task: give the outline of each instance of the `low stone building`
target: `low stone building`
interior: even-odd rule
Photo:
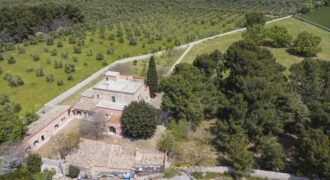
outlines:
[[[65,126],[71,119],[72,118],[71,113],[71,107],[66,105],[59,105],[44,113],[39,114],[40,118],[36,121],[32,123],[28,126],[28,130],[24,138],[23,143],[24,149],[27,151],[34,150],[38,149],[41,145],[45,144],[50,138],[53,135],[61,128]]]

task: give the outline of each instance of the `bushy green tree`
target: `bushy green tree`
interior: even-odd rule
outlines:
[[[206,54],[198,55],[195,59],[193,63],[193,65],[200,69],[204,71],[208,76],[214,74],[217,67],[220,66],[220,62],[222,58],[222,55],[220,51],[218,50],[216,50],[210,54]]]
[[[48,37],[50,38],[47,38],[46,42],[47,46],[48,44],[49,46],[54,44],[54,41],[52,37]]]
[[[330,144],[329,137],[325,135],[321,130],[316,130],[312,129],[306,132],[299,140],[298,145],[297,151],[298,149],[298,157],[299,155],[298,164],[299,172],[304,175],[313,178],[330,178]]]
[[[290,46],[291,40],[292,42],[292,38],[289,34],[286,28],[285,27],[274,25],[276,26],[273,26],[267,30],[267,36],[270,40],[271,44],[275,47],[286,47]]]
[[[282,145],[276,142],[275,141],[275,140],[265,138],[265,139],[261,140],[263,141],[260,148],[261,152],[261,156],[258,162],[260,168],[262,169],[274,171],[282,171],[285,165],[285,153],[283,148]]]
[[[166,131],[162,133],[157,143],[157,145],[158,149],[165,152],[170,153],[174,150],[175,146],[176,140],[171,131]]]
[[[9,56],[8,61],[7,59],[8,64],[15,64],[16,62],[16,60],[14,56]]]
[[[321,41],[321,37],[318,36],[313,34],[306,31],[302,31],[304,32],[299,33],[297,37],[293,42],[292,48],[293,52],[299,55],[307,57],[315,56],[317,53],[321,51],[321,49],[319,46],[319,45]]]
[[[266,22],[266,17],[261,13],[255,12],[251,12],[253,13],[249,13],[245,15],[245,21],[246,19],[245,25],[246,27],[250,27],[254,25],[264,25]]]
[[[308,2],[304,3],[303,2],[300,6],[300,12],[305,14],[306,13],[310,12],[313,8],[313,4],[312,4]]]
[[[23,136],[26,130],[26,127],[23,122],[18,113],[22,110],[21,109],[20,105],[16,103],[9,100],[8,96],[4,95],[0,95],[0,144],[2,144],[5,142],[11,141],[18,140]]]
[[[266,40],[267,36],[266,30],[263,25],[258,24],[250,27],[244,32],[243,31],[242,38],[245,40],[249,40],[254,42],[260,45],[261,44]]]
[[[44,73],[42,68],[37,68],[35,71],[37,77],[41,77],[44,76]]]
[[[69,177],[74,178],[75,178],[79,175],[80,171],[79,168],[75,167],[71,165],[69,167]]]
[[[235,174],[239,176],[241,176],[248,172],[252,169],[254,162],[253,157],[253,153],[248,151],[247,149],[248,141],[247,137],[242,133],[239,133],[232,136],[230,141],[228,144],[228,149],[226,153],[227,155],[227,159],[231,167],[235,168]]]
[[[156,91],[157,93],[159,89],[158,84],[158,77],[157,73],[155,60],[153,56],[151,56],[149,60],[149,63],[147,75],[147,83],[150,89],[150,97],[152,97],[152,98],[156,96]]]
[[[64,47],[63,46],[63,42],[62,41],[58,41],[57,43],[57,47],[60,48]]]
[[[41,171],[42,160],[40,155],[36,153],[32,153],[28,155],[26,161],[26,166],[29,171],[34,174]]]
[[[96,60],[101,61],[104,59],[104,55],[102,53],[98,52],[96,56]]]
[[[132,102],[127,106],[124,109],[120,122],[121,122],[121,126],[125,135],[126,135],[133,138],[148,138],[152,137],[155,132],[157,125],[156,111],[155,108],[143,101],[138,101],[140,102]]]

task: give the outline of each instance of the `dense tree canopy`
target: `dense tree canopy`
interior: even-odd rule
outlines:
[[[1,95],[0,98],[0,144],[4,143],[4,142],[17,140],[21,138],[24,134],[26,130],[26,126],[24,123],[24,119],[18,115],[21,110],[20,106],[18,103],[12,102],[9,100],[8,96],[4,95]]]
[[[28,5],[20,4],[15,6],[9,7],[5,7],[1,8],[0,13],[0,40],[7,42],[20,41],[24,39],[27,39],[29,35],[33,35],[39,31],[48,32],[56,29],[61,26],[67,26],[71,23],[79,23],[84,21],[84,17],[79,9],[71,4],[61,5],[53,3],[43,3],[36,5]]]
[[[154,107],[150,105],[143,101],[138,101],[140,102],[133,102],[124,108],[124,109],[120,122],[121,122],[121,126],[125,135],[126,135],[133,138],[150,138],[155,132],[157,126],[156,111]]]
[[[246,14],[245,19],[246,19],[246,23],[245,24],[247,28],[248,26],[248,28],[253,26],[254,25],[264,25],[266,22],[266,17],[261,13],[257,12],[254,12]]]
[[[330,178],[330,144],[329,137],[323,134],[322,130],[312,130],[307,131],[299,141],[298,147],[297,149],[299,154],[298,163],[300,173],[308,176],[313,178],[322,177],[326,178],[326,177]]]

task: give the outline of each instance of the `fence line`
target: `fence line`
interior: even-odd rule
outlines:
[[[316,23],[308,20],[298,15],[295,15],[297,16],[293,16],[297,19],[303,21],[318,27],[329,32],[330,32],[330,29],[326,27]]]

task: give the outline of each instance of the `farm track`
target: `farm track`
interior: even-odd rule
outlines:
[[[148,54],[137,56],[127,58],[118,60],[103,68],[93,74],[87,78],[71,88],[61,94],[45,104],[45,106],[37,111],[39,113],[44,112],[50,109],[58,104],[78,91],[82,88],[90,83],[106,72],[110,68],[120,64],[122,64],[136,60],[142,60],[150,58],[152,56],[159,56],[165,53],[167,51],[163,50],[165,51],[160,51],[153,54]],[[235,30],[220,34],[202,39],[191,42],[174,48],[175,49],[189,48],[183,53],[183,54],[174,64],[167,73],[166,75],[170,75],[172,72],[175,66],[181,62],[194,45],[199,44],[212,39],[221,37],[239,32],[243,31],[247,28],[241,28]],[[292,15],[276,19],[266,22],[266,24],[267,24],[282,20],[292,17]]]

